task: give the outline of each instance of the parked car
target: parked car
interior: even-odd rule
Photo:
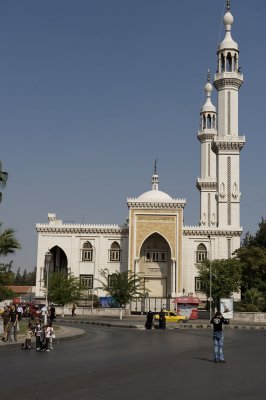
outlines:
[[[169,310],[163,310],[163,311],[165,314],[166,322],[175,322],[179,323],[181,322],[185,323],[188,321],[187,317],[178,315],[176,312]],[[154,316],[154,318],[157,322],[159,319],[159,313],[157,313]]]

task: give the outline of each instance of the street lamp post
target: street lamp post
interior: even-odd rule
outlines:
[[[209,241],[209,265],[210,269],[209,274],[209,302],[210,308],[209,306],[210,316],[210,321],[212,318],[212,252],[211,241],[211,237],[212,236],[208,235]]]
[[[50,267],[52,259],[52,253],[49,251],[47,251],[45,255],[45,262],[46,280],[46,310],[44,318],[44,322],[46,326],[47,325],[47,321],[48,307],[48,293],[49,275]]]

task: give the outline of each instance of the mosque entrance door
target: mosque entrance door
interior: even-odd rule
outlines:
[[[145,283],[145,292],[148,297],[166,297],[171,294],[171,250],[169,245],[165,238],[158,233],[152,233],[143,243],[140,251],[139,270],[144,275]]]

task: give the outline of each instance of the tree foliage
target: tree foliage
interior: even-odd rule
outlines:
[[[67,274],[63,272],[55,272],[50,274],[49,278],[48,287],[48,299],[56,304],[64,306],[65,305],[73,302],[81,297],[82,291],[84,289],[80,283],[79,279],[73,276],[73,274]]]
[[[241,289],[243,294],[248,290],[252,288],[256,288],[260,291],[266,293],[266,248],[250,246],[251,247],[242,247],[234,252],[240,263],[242,275],[241,282]]]
[[[259,247],[266,248],[266,220],[262,217],[260,222],[258,224],[258,229],[254,236],[248,232],[246,234],[242,242],[241,248],[242,247],[246,248],[253,247]]]
[[[129,303],[134,297],[138,296],[142,296],[144,292],[144,279],[142,276],[131,271],[120,272],[116,271],[115,273],[110,274],[109,269],[104,269],[100,271],[100,272],[104,279],[104,281],[100,281],[101,286],[98,288],[103,290],[108,293],[111,297],[115,299],[120,306],[121,307]]]
[[[231,297],[234,292],[239,292],[241,280],[241,269],[239,261],[234,258],[232,259],[227,259],[208,261],[210,260],[205,260],[201,263],[197,265],[198,273],[201,283],[202,291],[208,299],[210,292],[210,268],[211,266],[212,286],[212,296],[214,304],[219,308],[219,302],[221,298],[227,298]]]
[[[8,228],[1,232],[0,230],[0,256],[7,256],[7,255],[15,253],[16,250],[21,248],[20,244],[15,237],[15,232],[12,228]],[[0,228],[2,224],[3,223],[0,223]]]
[[[245,311],[252,312],[258,312],[263,310],[265,306],[265,299],[262,293],[256,288],[251,288],[246,291],[244,297],[242,301],[242,306]]]

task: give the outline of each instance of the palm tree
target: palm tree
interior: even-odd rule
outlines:
[[[8,173],[3,171],[2,170],[2,164],[0,160],[0,188],[4,188],[6,185],[6,184],[8,177]],[[0,203],[2,199],[2,192],[0,192]]]
[[[244,295],[243,304],[244,304],[247,311],[261,311],[263,308],[265,304],[265,300],[263,294],[256,288],[251,288],[246,291]]]
[[[15,237],[15,232],[12,228],[8,228],[1,232],[0,233],[0,256],[6,256],[6,255],[15,253],[16,250],[21,248],[20,244]],[[2,225],[0,222],[0,226]]]

